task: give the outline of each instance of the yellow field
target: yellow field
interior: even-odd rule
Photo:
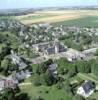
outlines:
[[[34,23],[46,23],[44,22],[50,23],[63,21],[75,19],[84,17],[89,16],[98,16],[98,10],[62,10],[60,11],[39,11],[33,14],[30,14],[21,16],[17,16],[16,19],[17,19],[24,24],[29,25],[33,24]]]

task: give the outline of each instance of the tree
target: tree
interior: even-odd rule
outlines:
[[[57,82],[57,79],[54,78],[51,73],[47,70],[45,74],[44,73],[44,78],[46,85],[50,86]]]
[[[77,68],[77,72],[86,73],[90,73],[91,71],[91,64],[87,61],[77,61],[75,64]]]
[[[94,60],[93,59],[91,67],[92,73],[93,73],[98,76],[98,59]]]
[[[77,74],[77,67],[73,64],[72,63],[69,67],[68,77],[72,77]]]
[[[43,64],[38,64],[40,65],[36,66],[36,74],[40,75],[41,74],[44,72],[42,70]]]
[[[97,48],[95,55],[96,56],[98,56],[98,50]]]
[[[71,94],[72,94],[71,90],[70,81],[67,79],[65,82],[65,87],[64,88],[66,93],[70,95]]]
[[[3,70],[4,75],[8,75],[8,69],[10,65],[10,60],[8,59],[3,59],[5,60],[1,61],[1,67]]]
[[[2,95],[2,100],[15,100],[15,94],[13,90],[14,89],[8,88],[6,89],[5,89],[3,94]]]
[[[33,80],[35,86],[39,86],[43,83],[41,83],[40,75],[36,74]]]
[[[10,54],[10,50],[11,50],[10,46],[7,45],[2,43],[2,44],[0,48],[0,60],[3,60],[6,55]]]
[[[20,93],[17,97],[16,95],[16,100],[30,100],[30,97],[26,94],[28,93]]]
[[[41,74],[46,72],[50,64],[54,63],[53,62],[50,58],[49,60],[38,65],[36,71],[37,74]]]

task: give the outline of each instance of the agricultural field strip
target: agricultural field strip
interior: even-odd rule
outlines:
[[[80,18],[87,16],[98,16],[98,15],[97,11],[92,11],[86,10],[88,11],[82,10],[67,10],[65,11],[47,11],[37,12],[33,14],[30,14],[16,17],[16,19],[20,20],[22,23],[29,25],[30,24],[44,22],[49,22],[50,23],[63,21],[75,19]],[[27,18],[31,17],[30,18],[30,19]],[[25,19],[26,17],[27,19],[28,20]],[[34,15],[34,20],[33,18]],[[44,17],[39,17],[42,16]],[[48,16],[49,14],[49,18]],[[26,20],[23,20],[24,19]]]
[[[44,18],[33,19],[35,20],[31,19],[33,20],[20,20],[20,22],[21,22],[28,25],[29,24],[38,23],[42,22],[46,22],[50,23],[63,21],[68,20],[80,18],[83,16],[79,15],[69,15],[71,16],[67,15],[66,16],[64,15],[58,15],[60,16],[56,16]]]
[[[35,14],[30,14],[19,16],[14,17],[19,20],[21,20],[25,18],[34,17],[38,18],[40,16],[44,17],[57,16],[59,14],[54,14],[48,13],[50,14],[40,13],[36,14],[38,13],[33,13]]]
[[[38,19],[47,18],[57,16],[59,15],[49,14],[44,14],[42,15],[37,15],[25,17],[24,17],[19,20],[31,20],[34,19],[32,20]]]

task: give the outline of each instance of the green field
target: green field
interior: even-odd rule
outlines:
[[[89,16],[87,17],[85,17],[77,19],[67,21],[57,22],[52,24],[56,26],[62,25],[71,26],[87,27],[98,27],[98,17],[92,16],[91,17]]]
[[[59,88],[58,90],[56,86],[49,87],[45,86],[39,86],[37,87],[32,84],[32,85],[25,86],[21,87],[22,91],[28,93],[29,97],[30,95],[31,100],[36,100],[34,99],[40,96],[43,98],[45,99],[43,100],[62,100],[60,99],[67,100],[71,100],[73,99],[69,96],[67,95],[69,94],[65,93],[64,89],[59,90]],[[48,90],[48,94],[47,92]]]
[[[24,17],[20,20],[30,20],[35,19],[46,18],[51,17],[56,15],[44,14],[42,15],[35,15]]]
[[[37,86],[33,85],[33,82],[32,84],[21,86],[21,88],[22,92],[27,93],[28,93],[29,96],[31,100],[35,100],[36,98],[40,96],[41,97],[45,100],[73,100],[74,96],[72,99],[72,96],[68,95],[66,92],[65,88],[59,89],[58,90],[56,85],[50,86],[40,85],[42,86]],[[83,80],[91,80],[95,82],[98,87],[97,83],[98,81],[96,76],[92,74],[79,73],[78,75],[72,78],[70,78],[70,82],[72,82],[76,80],[79,82]],[[91,98],[96,98],[96,100],[97,100],[98,96],[98,92],[93,93],[90,97]],[[29,79],[25,80],[25,83],[31,83],[30,79],[31,81],[30,77]],[[48,90],[48,94],[47,92]],[[86,100],[88,100],[87,98]]]
[[[25,85],[20,87],[22,91],[23,92],[28,93],[29,96],[31,100],[36,100],[37,97],[41,96],[41,97],[45,99],[43,100],[73,100],[72,96],[68,95],[68,92],[67,94],[65,88],[66,86],[61,89],[58,89],[56,84],[51,86],[42,85],[40,86],[35,86],[33,83],[29,85]],[[78,77],[76,76],[71,78],[70,77],[70,82],[72,82],[76,80],[77,80],[78,82],[82,80]],[[25,83],[31,83],[32,77],[26,80],[25,79]],[[64,77],[66,77],[65,75]],[[48,94],[47,92],[48,90]]]

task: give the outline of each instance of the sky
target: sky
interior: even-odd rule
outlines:
[[[93,5],[98,5],[98,0],[0,0],[0,9],[6,9],[21,8],[32,8],[47,7],[60,7],[63,6],[61,7],[72,6],[84,6],[88,5],[86,6]]]

